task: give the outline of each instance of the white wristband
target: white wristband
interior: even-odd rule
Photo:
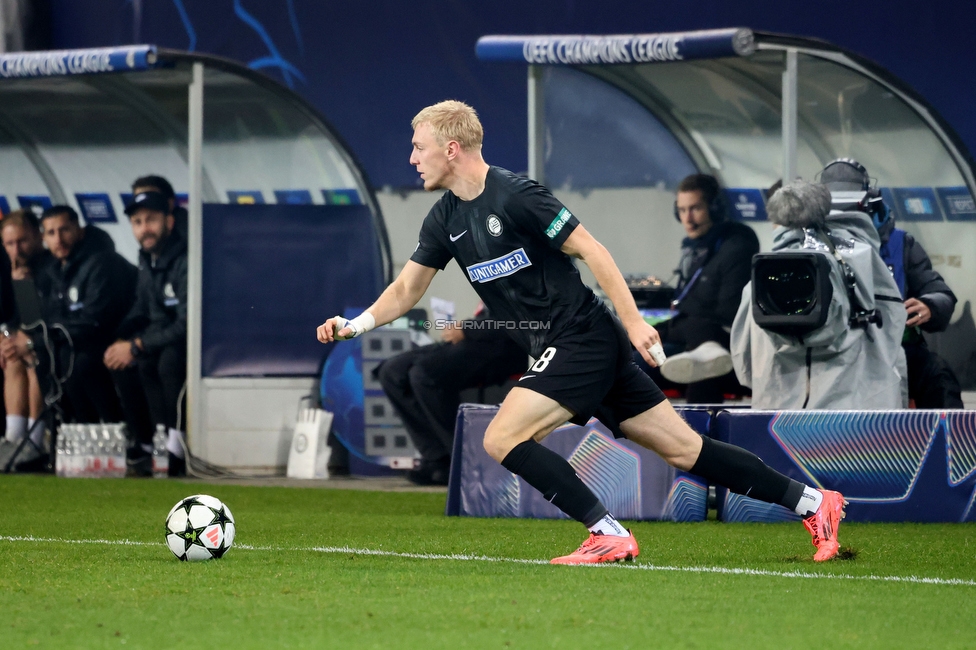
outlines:
[[[345,337],[341,337],[341,340],[346,340],[357,337],[375,328],[375,319],[372,314],[367,311],[352,319],[348,320],[336,315],[336,335],[338,331],[347,327],[353,330],[352,335]]]
[[[664,364],[667,358],[660,343],[654,343],[648,350],[651,357],[652,357],[659,367]]]

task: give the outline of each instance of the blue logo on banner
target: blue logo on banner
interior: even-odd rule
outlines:
[[[229,203],[244,205],[264,204],[265,203],[263,195],[261,191],[229,191],[227,192]]]
[[[734,219],[748,221],[766,221],[767,217],[763,192],[757,189],[730,188],[725,190],[731,212],[730,216]]]
[[[117,223],[117,218],[113,208],[108,194],[100,193],[86,194],[76,193],[75,197],[77,201],[83,217],[87,223]]]
[[[933,189],[926,187],[912,187],[908,188],[892,188],[892,193],[894,197],[894,207],[897,211],[896,217],[906,221],[942,221],[942,214]]]
[[[300,205],[308,205],[313,203],[310,190],[274,190],[277,204]]]
[[[941,203],[946,218],[950,221],[972,221],[976,220],[976,204],[967,187],[942,187],[934,189]]]
[[[515,273],[521,269],[533,265],[524,250],[521,248],[497,258],[467,267],[467,271],[470,281],[482,283],[492,281]]]

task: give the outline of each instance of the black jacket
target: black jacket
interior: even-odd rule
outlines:
[[[4,253],[0,253],[0,323],[10,326],[16,318],[16,309],[14,299],[11,271],[10,258]]]
[[[76,349],[93,349],[106,347],[113,339],[115,331],[135,299],[136,268],[114,251],[114,245],[105,232],[88,226],[83,239],[79,242],[63,264],[53,258],[41,268],[35,282],[40,295],[43,316],[48,325],[59,324],[66,329]]]
[[[187,243],[175,230],[164,242],[162,249],[155,259],[145,251],[140,251],[140,256],[136,300],[128,314],[118,329],[118,337],[124,339],[141,338],[144,351],[150,353],[174,344],[185,346],[187,330]]]
[[[922,246],[916,241],[912,235],[906,232],[904,236],[904,263],[906,291],[905,298],[916,298],[928,306],[932,314],[929,321],[920,326],[924,332],[942,332],[947,328],[953,314],[957,299],[940,274],[932,268],[931,260]],[[887,245],[894,227],[893,218],[878,230],[882,240],[882,254],[885,258],[883,250]]]
[[[730,220],[715,225],[702,237],[695,239],[686,238],[682,245],[682,256],[678,272],[681,278],[674,297],[678,300],[677,311],[682,315],[704,318],[716,321],[726,328],[731,326],[739,306],[742,290],[751,278],[752,256],[760,251],[758,239],[751,227]],[[702,270],[695,279],[698,269]]]

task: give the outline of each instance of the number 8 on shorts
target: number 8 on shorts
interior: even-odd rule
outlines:
[[[534,372],[541,372],[545,370],[549,363],[553,358],[556,352],[556,347],[547,347],[537,361],[531,366],[530,370]]]

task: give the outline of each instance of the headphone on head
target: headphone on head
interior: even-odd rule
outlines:
[[[684,180],[695,179],[697,187],[687,190],[677,190],[681,192],[701,192],[703,199],[711,195],[711,199],[707,203],[707,208],[710,219],[713,224],[717,224],[729,219],[729,210],[725,194],[718,182],[713,176],[702,174],[698,174],[688,177]],[[676,200],[673,205],[673,213],[676,220],[680,222],[680,216]]]
[[[829,186],[830,181],[824,181],[823,176],[831,166],[841,164],[846,165],[854,169],[861,176],[858,180],[861,185],[860,190],[865,192],[865,196],[858,207],[872,217],[875,227],[879,228],[890,218],[890,211],[884,202],[880,189],[872,186],[869,174],[865,167],[853,158],[838,158],[828,163],[819,174],[820,182]]]

